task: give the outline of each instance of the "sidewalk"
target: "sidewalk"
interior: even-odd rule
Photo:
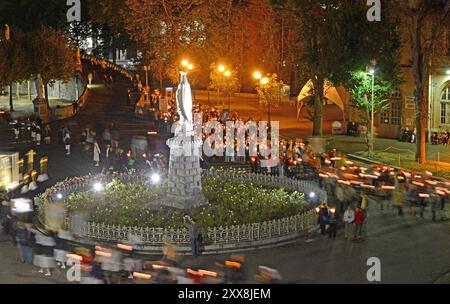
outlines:
[[[15,94],[13,97],[13,102],[14,112],[11,113],[13,119],[21,118],[30,116],[34,114],[34,110],[32,100],[29,99],[28,96],[24,96],[22,95],[18,100]],[[63,107],[71,105],[72,101],[68,100],[53,98],[49,98],[49,103],[51,108],[55,108],[59,106]],[[9,102],[9,95],[5,96],[0,96],[0,109],[4,109],[9,111],[10,107]],[[32,95],[32,99],[36,98]]]

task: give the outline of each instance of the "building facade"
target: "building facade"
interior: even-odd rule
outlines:
[[[375,123],[377,131],[379,137],[398,139],[404,129],[408,128],[413,130],[416,124],[415,97],[414,98],[415,86],[411,62],[412,54],[408,42],[407,37],[403,37],[405,42],[401,54],[401,71],[403,83],[389,96],[390,108],[378,116]],[[428,133],[430,137],[433,132],[442,132],[450,129],[450,49],[447,54],[435,59],[430,69],[429,82],[426,88],[426,93],[429,101],[428,122]],[[448,45],[443,40],[442,45]],[[448,39],[448,35],[442,35]]]

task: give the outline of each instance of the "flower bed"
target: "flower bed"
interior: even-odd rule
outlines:
[[[306,204],[303,193],[295,192],[289,192],[279,187],[265,187],[254,184],[250,181],[223,180],[221,177],[204,175],[202,179],[202,186],[204,194],[210,201],[209,205],[189,210],[189,214],[197,219],[201,228],[238,225],[269,221],[294,216],[306,211]],[[100,194],[90,191],[75,191],[67,196],[68,214],[79,211],[89,214],[89,222],[103,223],[111,225],[142,227],[183,228],[182,216],[184,211],[166,207],[155,207],[158,200],[164,196],[166,186],[152,187],[144,181],[137,181],[123,182],[118,179],[113,179]]]

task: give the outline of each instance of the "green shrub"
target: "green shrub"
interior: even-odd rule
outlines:
[[[207,205],[189,210],[189,214],[197,219],[201,228],[226,226],[247,224],[268,221],[296,215],[305,211],[306,205],[303,193],[289,193],[281,188],[265,188],[249,182],[223,181],[223,179],[211,177],[202,177],[202,184],[203,193],[211,202]],[[156,202],[162,198],[166,190],[166,186],[156,188],[152,188],[145,184],[136,182],[124,183],[114,179],[101,193],[83,192],[72,193],[68,197],[68,212],[87,212],[90,221],[100,223],[129,226],[148,227],[183,228],[182,210],[160,206],[156,208]]]

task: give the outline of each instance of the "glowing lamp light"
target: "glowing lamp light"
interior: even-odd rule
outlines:
[[[395,186],[393,186],[383,185],[381,188],[381,189],[386,190],[395,190]]]
[[[421,198],[428,198],[431,196],[428,194],[420,193],[419,196]]]
[[[56,196],[57,199],[60,200],[64,197],[63,196],[61,193],[58,193]]]
[[[221,66],[218,66],[218,71],[220,72],[224,72],[225,71],[225,67],[223,65],[219,65]]]
[[[265,77],[261,79],[261,83],[264,85],[268,84],[269,82],[269,78]]]
[[[160,179],[160,175],[156,173],[154,173],[153,175],[152,173],[151,180],[153,184],[155,184],[159,183]]]
[[[66,257],[71,260],[83,261],[82,260],[82,256],[75,254],[66,254]]]
[[[103,189],[103,185],[101,183],[97,182],[98,183],[95,183],[93,187],[96,192],[102,191]]]
[[[447,75],[450,75],[450,70],[449,68],[446,72]]]
[[[133,247],[128,245],[121,244],[117,244],[117,248],[128,251],[132,251],[133,249]]]
[[[223,74],[227,77],[231,76],[231,72],[229,71],[227,71]]]
[[[141,273],[137,272],[133,272],[133,276],[134,278],[146,280],[149,280],[153,277],[149,274]]]
[[[262,78],[262,74],[259,72],[255,72],[253,75],[254,78],[257,79],[261,79]]]
[[[436,190],[436,192],[438,195],[445,196],[446,194],[447,193],[439,190]]]
[[[310,198],[313,198],[317,195],[313,192],[311,192],[309,195]]]
[[[205,276],[217,277],[218,275],[218,273],[216,272],[204,270],[200,269],[198,272],[200,275]]]
[[[425,184],[420,182],[414,181],[413,180],[412,184],[420,187],[424,187],[425,185]]]
[[[98,256],[107,257],[105,258],[110,258],[112,257],[112,253],[101,251],[95,251],[95,254]]]
[[[226,261],[225,264],[226,266],[235,268],[239,269],[241,268],[241,264],[237,262],[230,261]]]
[[[318,213],[320,212],[320,208],[318,207],[314,209],[316,210],[315,211]]]
[[[330,211],[331,213],[335,213],[336,211],[336,209],[335,208],[331,208]]]
[[[166,269],[169,267],[161,265],[153,264],[152,267],[153,269],[158,270],[162,269]]]
[[[193,70],[194,67],[193,64],[189,64],[187,68],[189,69],[187,70]]]
[[[12,204],[12,211],[16,212],[17,213],[24,213],[33,211],[32,205],[32,201],[29,199],[21,198],[17,198],[19,199],[13,199],[11,200]]]
[[[189,64],[188,60],[184,59],[183,61],[182,59],[181,65],[184,67],[188,67],[189,65]]]

